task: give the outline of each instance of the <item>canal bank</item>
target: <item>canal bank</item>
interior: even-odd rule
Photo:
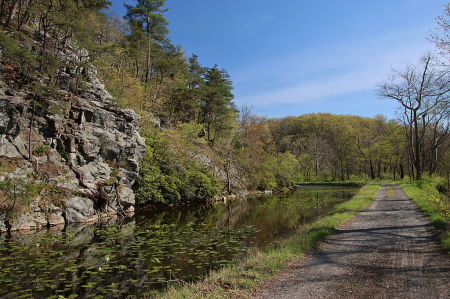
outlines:
[[[248,258],[240,260],[234,264],[226,266],[217,271],[213,271],[202,280],[193,284],[187,284],[181,281],[168,285],[164,291],[149,291],[147,298],[227,298],[246,298],[251,296],[255,289],[276,276],[285,267],[290,264],[297,263],[304,257],[306,253],[316,246],[334,231],[336,227],[346,220],[351,218],[372,201],[380,186],[378,183],[371,183],[361,189],[360,193],[354,196],[352,200],[335,206],[330,213],[314,222],[303,226],[292,236],[261,249],[253,249],[249,254]]]

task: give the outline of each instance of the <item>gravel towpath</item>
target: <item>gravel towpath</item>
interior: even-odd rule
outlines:
[[[415,205],[397,185],[383,184],[373,202],[364,210],[350,221],[340,226],[335,234],[329,238],[316,250],[298,264],[290,267],[274,280],[266,284],[254,297],[258,298],[303,298],[450,298],[450,260],[448,255],[444,253],[435,235],[435,231],[428,220],[423,217]]]

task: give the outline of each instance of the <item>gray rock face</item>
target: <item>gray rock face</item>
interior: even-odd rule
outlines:
[[[207,166],[213,170],[214,175],[218,178],[223,181],[227,180],[227,174],[225,170],[221,168],[214,165],[209,157],[201,154],[197,154],[192,157],[200,164]],[[245,196],[247,192],[245,181],[238,177],[235,170],[233,166],[229,169],[230,182],[233,188],[239,190],[238,194]]]
[[[53,206],[42,199],[35,204],[36,208],[21,214],[12,221],[8,221],[7,216],[0,214],[0,231],[8,230],[8,224],[12,230],[60,224],[62,222],[90,222],[99,218],[134,209],[134,194],[131,188],[138,175],[140,162],[145,152],[145,139],[139,135],[139,115],[132,110],[121,108],[111,102],[112,98],[95,76],[96,72],[95,68],[84,70],[88,75],[87,90],[80,95],[71,94],[72,86],[72,71],[68,66],[61,80],[59,97],[49,98],[41,101],[44,110],[33,116],[32,95],[19,92],[10,88],[0,79],[0,159],[13,159],[25,161],[21,170],[29,173],[20,177],[0,167],[0,176],[3,180],[20,179],[23,183],[31,180],[42,181],[64,190],[59,206]],[[33,154],[33,163],[28,162],[30,137],[32,150],[43,149],[43,152]],[[68,62],[74,57],[66,57]]]
[[[64,210],[66,222],[71,223],[80,223],[94,221],[98,218],[94,209],[94,205],[93,201],[87,198],[79,197],[74,197],[65,200],[66,209],[65,207],[65,212]]]

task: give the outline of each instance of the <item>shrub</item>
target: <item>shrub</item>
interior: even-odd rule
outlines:
[[[213,197],[220,192],[220,187],[217,180],[208,169],[187,157],[180,156],[175,154],[174,147],[182,147],[186,146],[183,140],[178,139],[179,145],[169,144],[168,140],[161,132],[155,131],[148,131],[146,137],[147,150],[140,165],[139,175],[136,181],[135,187],[138,205],[145,205],[153,203],[170,203],[182,200],[191,201],[202,201]]]
[[[45,145],[43,145],[39,147],[33,150],[32,149],[32,154],[35,155],[39,155],[45,153],[46,151],[49,147]]]
[[[140,172],[136,184],[137,201],[138,205],[144,205],[152,203],[167,203],[176,202],[182,200],[196,201],[205,200],[213,197],[220,191],[220,187],[217,181],[208,170],[194,163],[187,163],[184,170],[178,175],[156,165],[152,165],[147,161],[143,161],[140,165]]]

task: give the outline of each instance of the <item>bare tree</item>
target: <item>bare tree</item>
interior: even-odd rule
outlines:
[[[435,43],[439,55],[440,55],[439,60],[440,64],[448,66],[450,58],[449,56],[450,52],[450,8],[449,4],[444,6],[444,14],[437,17],[437,23],[438,27],[435,29],[438,31],[432,31],[429,40]]]
[[[318,136],[314,135],[309,140],[307,146],[307,153],[310,155],[314,162],[314,166],[316,177],[319,175],[321,164],[325,159],[326,157],[330,157],[332,156],[332,152],[329,145],[327,141]]]
[[[420,180],[423,172],[424,158],[425,154],[424,149],[426,132],[431,129],[431,125],[442,119],[447,117],[448,113],[448,102],[450,94],[450,79],[448,70],[442,69],[432,65],[432,57],[430,53],[421,59],[418,64],[408,64],[402,69],[393,69],[391,74],[385,82],[379,83],[377,91],[379,98],[385,98],[397,101],[401,105],[398,109],[399,115],[399,119],[404,125],[408,143],[408,147],[410,159],[415,171],[415,179]]]

